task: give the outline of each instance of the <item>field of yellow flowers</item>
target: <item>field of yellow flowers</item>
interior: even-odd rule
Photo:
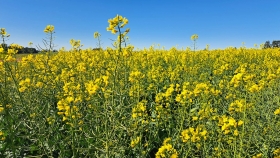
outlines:
[[[179,50],[175,48],[168,50],[151,48],[142,50],[134,51],[132,45],[118,49],[108,48],[104,50],[74,49],[69,51],[61,50],[57,54],[31,55],[24,57],[19,62],[15,59],[11,49],[6,55],[2,50],[0,58],[0,151],[1,157],[118,157],[154,157],[158,158],[195,157],[251,157],[255,158],[268,157],[280,158],[280,49],[227,48],[223,50]]]

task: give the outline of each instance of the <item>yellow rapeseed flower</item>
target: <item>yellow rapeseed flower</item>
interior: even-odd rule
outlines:
[[[198,120],[198,117],[197,116],[193,116],[192,119],[194,121]]]
[[[130,145],[133,149],[140,141],[140,137],[136,137],[136,138],[132,140]]]
[[[238,126],[244,125],[242,124],[245,123],[241,120],[238,121]]]
[[[280,156],[280,148],[276,149],[275,149],[273,153],[275,156]]]
[[[279,108],[275,110],[274,113],[276,115],[280,114],[280,108]]]
[[[233,134],[234,136],[238,136],[239,133],[237,129],[235,129]]]
[[[122,15],[118,15],[112,19],[110,19],[108,20],[109,26],[108,28],[107,26],[107,31],[110,31],[114,34],[116,34],[118,31],[116,27],[123,28],[128,22],[128,20],[124,17],[120,16]]]
[[[52,33],[54,30],[54,26],[52,25],[47,25],[45,29],[44,30],[45,33]]]
[[[0,33],[2,36],[6,36],[7,32],[6,32],[5,28],[1,28],[0,31]]]
[[[0,48],[0,53],[3,53],[4,52],[4,48]]]
[[[17,50],[13,49],[8,49],[8,54],[16,54],[17,52]]]
[[[163,144],[158,150],[158,151],[155,156],[157,158],[166,158],[164,157],[176,158],[178,157],[178,153],[169,142],[171,141],[171,138],[166,138],[163,143]]]
[[[34,44],[31,42],[29,42],[28,45],[31,46]]]
[[[253,158],[262,158],[262,153],[258,154],[252,157]]]
[[[191,36],[191,40],[197,40],[198,39],[198,35],[196,34],[195,34]]]
[[[99,32],[94,32],[94,38],[99,38],[97,37],[101,36]]]
[[[1,103],[0,105],[0,113],[4,111],[4,107],[2,107]]]
[[[257,92],[262,88],[260,87],[256,84],[252,85],[249,89],[249,91],[252,93]]]
[[[7,55],[5,59],[6,61],[11,62],[16,61],[16,57],[15,59],[12,55]]]

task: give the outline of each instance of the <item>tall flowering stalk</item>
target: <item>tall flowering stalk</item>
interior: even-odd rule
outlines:
[[[101,34],[99,32],[95,32],[94,34],[94,38],[97,38],[98,39],[98,43],[97,44],[99,49],[101,49],[101,42],[100,38]]]
[[[54,46],[55,47],[53,43],[54,39],[53,34],[55,33],[54,30],[55,29],[53,25],[47,25],[44,30],[44,31],[47,35],[48,36],[47,38],[42,40],[45,47],[48,51],[48,52],[53,51]],[[41,48],[39,44],[39,49],[43,50],[45,50]]]
[[[193,46],[194,44],[193,48],[194,46],[194,53],[196,49],[196,42],[198,38],[198,36],[199,35],[195,34],[191,36],[191,40],[194,42]]]
[[[31,48],[33,44],[33,42],[30,42],[28,44]]]
[[[71,45],[73,50],[80,50],[83,45],[82,46],[80,42],[82,41],[78,40],[71,39],[70,42]]]
[[[7,47],[7,44],[6,46],[5,42],[7,39],[6,40],[4,39],[10,37],[10,34],[7,34],[6,30],[4,29],[6,28],[0,28],[0,35],[2,39],[2,45],[1,43],[2,47]]]
[[[121,51],[121,47],[122,43],[125,43],[125,37],[130,30],[128,27],[122,34],[121,29],[122,28],[127,24],[128,24],[128,19],[126,19],[126,18],[119,15],[118,15],[112,19],[108,19],[109,27],[107,27],[107,31],[111,31],[111,33],[116,34],[118,31],[119,33],[116,43],[114,44],[117,45],[118,45],[119,49],[120,53]]]

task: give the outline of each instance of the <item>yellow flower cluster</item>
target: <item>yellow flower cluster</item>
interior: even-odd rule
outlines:
[[[164,97],[168,99],[166,100],[170,100],[170,98],[175,90],[175,86],[176,85],[172,84],[168,87],[170,88],[167,88],[167,89],[164,96],[166,96]]]
[[[230,69],[230,65],[227,63],[221,66],[212,72],[216,75],[221,75],[226,71]]]
[[[191,40],[197,40],[198,39],[198,35],[196,34],[195,34],[191,36]]]
[[[197,96],[201,93],[203,92],[207,94],[209,93],[208,89],[210,88],[206,85],[208,84],[202,83],[198,83],[200,84],[197,84],[193,92],[195,96]]]
[[[6,55],[4,60],[8,62],[12,62],[16,61],[16,58],[14,57],[10,54],[9,54],[7,55]]]
[[[132,118],[140,120],[139,119],[139,117],[141,121],[145,121],[144,120],[148,115],[147,116],[147,111],[146,106],[147,102],[146,100],[142,100],[142,101],[138,103],[134,108],[133,106],[132,113]]]
[[[274,150],[273,155],[274,153],[274,158],[280,158],[280,148],[278,148]]]
[[[230,104],[228,109],[230,113],[231,112],[235,112],[233,111],[238,112],[244,112],[244,111],[246,107],[246,103],[244,99],[240,100],[236,100]]]
[[[30,78],[26,78],[26,79],[20,81],[19,84],[20,88],[19,89],[20,92],[24,92],[25,90],[29,90],[28,89],[31,85],[32,84]]]
[[[176,99],[176,101],[182,104],[186,104],[188,102],[192,103],[194,98],[195,100],[195,97],[199,97],[199,96],[204,94],[205,95],[212,95],[217,96],[221,94],[221,90],[217,89],[216,89],[210,85],[206,83],[192,83],[195,84],[195,88],[191,88],[190,83],[191,82],[184,82],[183,85],[182,90],[180,92],[182,93],[177,94]]]
[[[77,49],[81,47],[81,43],[80,42],[82,41],[78,40],[71,39],[70,42],[71,45],[73,49]]]
[[[4,52],[4,48],[1,47],[1,44],[0,47],[0,53],[3,53]]]
[[[5,28],[0,28],[0,35],[3,37],[1,38],[8,37],[11,35],[9,33],[8,35]]]
[[[4,132],[0,131],[0,140],[3,141],[6,139]]]
[[[51,116],[52,117],[48,117],[47,120],[48,124],[53,124],[55,122],[55,118]]]
[[[107,26],[107,31],[110,31],[114,34],[116,34],[118,31],[116,27],[119,26],[121,28],[123,28],[127,23],[128,25],[128,19],[126,19],[126,18],[119,15],[118,14],[115,18],[111,19],[108,20],[109,26],[108,28]]]
[[[14,44],[14,43],[10,45],[10,48],[13,49],[18,49],[16,50],[21,49],[24,47],[18,44]]]
[[[279,108],[275,110],[274,113],[275,115],[279,115],[280,113],[280,108]]]
[[[133,83],[134,82],[138,82],[145,77],[145,75],[139,71],[137,69],[136,71],[132,71],[130,74],[129,79],[129,81]]]
[[[263,154],[261,153],[258,154],[253,156],[252,158],[262,158],[263,156]]]
[[[58,115],[64,116],[63,117],[63,121],[79,118],[81,117],[81,113],[80,115],[78,107],[74,105],[73,107],[72,105],[75,101],[73,97],[66,97],[66,99],[61,99],[57,104],[57,109],[59,110]]]
[[[219,126],[221,126],[221,130],[222,130],[224,134],[229,134],[231,131],[234,136],[238,136],[239,133],[237,128],[238,126],[242,126],[244,122],[241,120],[240,120],[237,122],[234,118],[225,116],[226,115],[224,115],[220,117],[219,120]]]
[[[1,36],[2,35],[6,35],[6,33],[5,28],[1,28],[0,31]]]
[[[248,92],[254,93],[255,92],[259,92],[263,87],[263,85],[253,84],[248,90],[250,91]]]
[[[0,104],[0,112],[1,114],[4,110],[4,107]]]
[[[6,58],[10,58],[15,54],[19,51],[18,50],[23,48],[23,47],[17,44],[11,44],[9,47],[7,52],[5,52],[7,53]],[[1,44],[0,47],[0,53],[5,53],[4,50],[4,47],[3,49]]]
[[[184,81],[183,86],[181,93],[176,96],[176,101],[182,104],[184,104],[188,101],[191,102],[193,101],[192,98],[194,95],[193,91],[189,90],[188,89],[188,88],[190,84],[189,82],[185,82]]]
[[[180,136],[182,140],[184,143],[189,141],[194,142],[192,143],[198,142],[203,139],[204,140],[208,139],[207,138],[207,131],[202,125],[198,125],[196,128],[190,127],[189,128],[184,130],[181,132],[181,136]]]
[[[94,38],[97,38],[101,36],[102,35],[98,32],[94,32]]]
[[[169,118],[172,110],[172,107],[170,105],[173,100],[173,95],[175,91],[175,86],[176,85],[172,84],[166,90],[166,92],[160,92],[156,95],[155,100],[156,106],[155,111],[156,109],[157,118],[159,118],[164,119],[164,120]]]
[[[44,30],[45,33],[53,33],[54,29],[55,29],[53,25],[47,25]]]
[[[6,52],[10,55],[16,54],[18,51],[19,50],[12,49],[8,49],[8,52]]]
[[[134,48],[134,46],[130,45],[128,45],[123,51],[123,55],[124,57],[128,57],[131,56],[132,52]]]
[[[97,92],[100,88],[98,84],[97,85],[98,81],[99,80],[94,81],[96,82],[90,81],[87,83],[85,83],[85,86],[87,91],[89,95],[93,95],[97,93]]]
[[[243,73],[239,73],[235,75],[234,75],[230,82],[230,84],[234,86],[235,88],[239,86],[242,81]]]
[[[163,143],[163,144],[158,150],[158,151],[155,156],[157,157],[155,158],[178,158],[178,154],[177,150],[173,148],[172,144],[170,144],[171,138],[166,138]]]
[[[197,114],[199,118],[199,120],[206,119],[210,119],[215,120],[217,116],[217,114],[215,114],[217,111],[218,110],[212,107],[211,106],[209,103],[203,103]],[[196,119],[194,119],[194,116],[193,119],[194,120],[198,120],[198,118]]]
[[[133,149],[140,141],[140,137],[136,137],[135,139],[131,140],[131,143],[130,145]]]

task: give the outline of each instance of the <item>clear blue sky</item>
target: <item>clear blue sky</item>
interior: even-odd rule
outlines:
[[[107,31],[108,19],[114,17],[118,14],[127,18],[129,22],[126,28],[130,28],[130,43],[137,48],[147,48],[154,44],[159,44],[167,49],[177,45],[179,48],[191,46],[192,42],[189,37],[193,34],[198,34],[199,38],[197,42],[199,50],[205,48],[206,43],[210,45],[210,49],[223,48],[229,46],[240,47],[244,41],[246,47],[254,47],[254,43],[259,45],[267,40],[280,40],[280,0],[0,0],[0,28],[6,28],[6,31],[11,35],[7,43],[17,43],[26,47],[30,41],[34,43],[33,47],[38,44],[42,45],[42,38],[46,37],[43,31],[46,25],[50,24],[55,26],[55,34],[56,38],[54,42],[59,46],[56,49],[63,47],[70,48],[69,39],[81,40],[85,48],[92,47],[96,47],[97,40],[93,38],[93,33],[97,31],[101,33],[102,45],[105,48],[111,45],[112,41],[116,36]]]

